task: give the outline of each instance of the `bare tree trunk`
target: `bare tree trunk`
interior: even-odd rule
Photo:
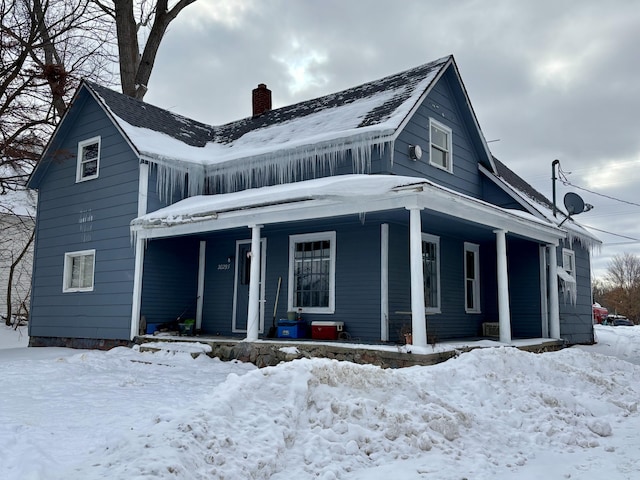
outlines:
[[[44,55],[44,64],[40,66],[42,69],[42,75],[49,85],[52,94],[51,101],[58,117],[62,117],[66,109],[65,95],[68,74],[65,68],[63,60],[60,57],[52,40],[46,20],[45,13],[41,0],[33,0],[33,10],[34,22],[40,34],[42,41],[42,48]]]
[[[137,36],[137,26],[133,9],[133,0],[114,0],[114,9],[118,48],[119,56],[119,65],[122,90],[124,94],[132,97],[136,97],[136,73],[138,69],[139,59],[139,46]]]
[[[141,55],[137,37],[138,29],[141,25],[136,23],[134,12],[134,0],[114,0],[114,13],[117,33],[122,91],[126,95],[142,100],[148,88],[148,84],[153,68],[159,47],[169,25],[183,9],[197,0],[179,0],[170,10],[168,6],[168,0],[157,0],[153,14],[153,21],[149,36]]]
[[[35,233],[35,227],[31,232],[29,239],[19,254],[14,260],[11,265],[9,269],[9,274],[8,278],[6,299],[7,303],[7,309],[6,318],[5,322],[6,326],[11,326],[12,306],[12,296],[13,278],[15,271],[17,267],[28,251],[30,247],[33,242]]]

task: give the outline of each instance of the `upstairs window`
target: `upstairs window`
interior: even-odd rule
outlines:
[[[88,250],[84,251],[78,251],[65,253],[64,263],[63,284],[63,292],[72,292],[93,291],[94,283],[95,250]]]
[[[429,160],[430,164],[436,167],[447,171],[451,173],[453,172],[452,160],[452,133],[451,129],[440,123],[430,118],[430,155]]]
[[[296,310],[300,308],[305,312],[312,313],[334,313],[335,307],[335,276],[336,236],[335,232],[325,232],[310,234],[296,235],[290,236],[289,265],[289,310]]]
[[[96,178],[98,177],[99,170],[100,150],[100,136],[78,142],[77,176],[75,182],[79,182]]]

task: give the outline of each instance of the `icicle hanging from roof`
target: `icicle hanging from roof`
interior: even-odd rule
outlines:
[[[565,270],[562,267],[558,266],[558,276],[561,282],[561,289],[563,293],[565,304],[569,300],[574,307],[577,302],[577,283],[573,276]]]
[[[155,155],[146,159],[156,166],[156,179],[159,196],[163,199],[174,199],[177,193],[179,197],[198,195],[205,193],[224,193],[274,184],[282,184],[326,176],[336,175],[339,165],[351,160],[351,173],[367,174],[371,172],[372,159],[376,148],[381,158],[389,146],[393,152],[393,139],[389,136],[372,135],[367,133],[342,139],[337,139],[319,144],[307,145],[287,150],[275,150],[264,154],[229,160],[222,163],[213,162],[205,165],[198,163],[184,162]]]

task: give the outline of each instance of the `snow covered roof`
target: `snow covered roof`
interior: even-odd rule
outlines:
[[[340,161],[350,158],[355,173],[368,173],[374,147],[382,151],[392,145],[399,128],[437,78],[454,60],[448,56],[406,71],[336,93],[278,109],[221,126],[209,126],[125,96],[94,83],[84,82],[105,107],[142,158],[157,166],[161,184],[182,186],[186,172],[189,176],[188,190],[191,195],[202,193],[206,182],[219,191],[229,191],[250,186],[269,175],[288,183],[306,171],[331,172]]]
[[[389,175],[352,174],[327,177],[299,182],[251,189],[225,194],[193,196],[166,207],[137,218],[131,222],[132,233],[143,238],[153,238],[207,232],[246,226],[252,224],[268,224],[389,210],[413,207],[422,208],[474,222],[492,228],[504,229],[516,234],[554,244],[565,234],[550,222],[521,211],[511,211],[452,190],[424,178]]]

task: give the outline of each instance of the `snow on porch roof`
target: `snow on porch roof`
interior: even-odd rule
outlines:
[[[409,70],[333,94],[266,112],[260,115],[220,126],[210,126],[133,99],[91,82],[85,82],[96,97],[100,99],[142,158],[158,165],[160,175],[170,176],[166,169],[179,171],[165,181],[178,181],[188,172],[191,182],[204,182],[204,177],[226,177],[226,183],[220,183],[221,187],[230,190],[238,186],[238,177],[253,169],[267,168],[283,177],[302,161],[306,168],[330,168],[347,153],[351,153],[356,172],[365,173],[374,146],[382,147],[391,142],[393,135],[440,72],[454,60],[448,56]],[[197,185],[189,185],[190,195],[203,192]],[[250,184],[246,176],[240,181]]]
[[[135,219],[131,223],[132,234],[145,238],[155,238],[200,233],[259,224],[279,223],[395,209],[403,209],[413,207],[428,209],[495,228],[503,229],[516,234],[546,242],[555,243],[564,236],[563,232],[548,222],[524,212],[513,212],[451,190],[423,178],[388,175],[365,175],[353,174],[329,177],[288,184],[264,187],[226,194],[194,196]]]

